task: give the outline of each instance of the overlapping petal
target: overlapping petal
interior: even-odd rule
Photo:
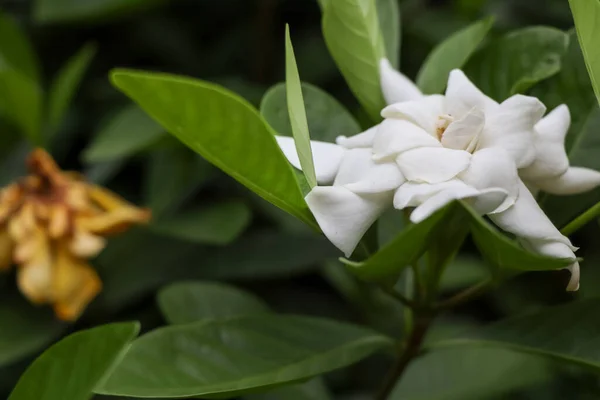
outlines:
[[[373,156],[377,161],[394,160],[398,154],[410,150],[417,148],[429,148],[442,147],[441,143],[435,138],[420,127],[408,121],[391,119],[385,119],[379,126],[373,145]]]
[[[444,114],[444,97],[440,95],[426,96],[420,99],[391,104],[382,110],[381,115],[383,118],[402,119],[413,123],[423,129],[431,135],[435,135],[436,127],[436,123],[440,115]]]
[[[316,141],[311,141],[311,147],[316,176],[318,184],[330,184],[334,180],[344,153],[344,148],[335,144],[331,143]],[[288,160],[295,168],[301,170],[300,160],[296,148],[293,137],[279,136],[275,136],[277,143]]]
[[[336,143],[341,146],[347,149],[360,148],[371,148],[373,145],[374,139],[380,125],[375,125],[364,132],[350,137],[340,136],[336,138]],[[311,145],[313,143],[311,140]]]
[[[465,115],[474,107],[483,110],[486,114],[489,112],[495,112],[499,106],[498,103],[481,92],[466,76],[461,70],[456,69],[450,72],[447,88],[445,94],[445,109],[447,113],[455,117],[459,118]]]
[[[314,216],[326,237],[348,257],[350,256],[363,236],[370,227],[391,203],[393,192],[367,195],[359,195],[342,186],[319,186],[312,189],[305,199]]]
[[[591,169],[579,167],[569,167],[565,173],[555,178],[543,179],[538,179],[534,181],[535,186],[545,192],[557,195],[570,195],[582,193],[593,189],[600,186],[600,172]]]
[[[452,122],[442,134],[441,141],[442,145],[447,148],[459,150],[464,150],[471,153],[475,150],[481,133],[485,125],[485,115],[482,109],[477,108],[473,108],[461,118]]]
[[[508,152],[515,162],[518,168],[522,168],[531,164],[535,158],[535,151],[533,139],[533,134],[534,126],[539,122],[545,111],[545,106],[537,99],[533,97],[520,95],[515,95],[503,102],[495,112],[486,113],[486,126],[480,137],[478,149],[487,148],[498,147],[502,148]]]
[[[407,180],[415,182],[440,183],[451,179],[455,177],[460,173],[468,168],[470,164],[471,154],[465,151],[449,149],[441,147],[421,147],[406,151],[398,155],[396,161],[402,173]]]

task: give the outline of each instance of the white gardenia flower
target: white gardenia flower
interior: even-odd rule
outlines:
[[[550,222],[518,175],[518,168],[527,168],[538,160],[534,139],[534,128],[545,112],[545,106],[535,98],[517,95],[499,104],[480,92],[459,69],[451,72],[446,95],[424,96],[410,80],[391,68],[386,59],[381,62],[382,89],[387,102],[397,101],[381,111],[385,120],[379,125],[353,137],[339,137],[336,144],[311,141],[317,179],[320,186],[315,187],[305,198],[324,234],[349,257],[367,230],[383,212],[392,205],[396,208],[416,207],[410,218],[417,224],[455,199],[467,199],[480,214],[488,214],[502,229],[516,234],[526,248],[549,256],[573,259],[571,290],[578,284],[578,267],[571,243]],[[276,137],[285,155],[296,168],[300,166],[293,139],[288,137]]]

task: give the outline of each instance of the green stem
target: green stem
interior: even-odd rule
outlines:
[[[593,219],[600,215],[600,203],[597,203],[572,221],[561,229],[561,233],[566,236],[569,236],[574,233]]]
[[[409,308],[414,309],[418,308],[418,304],[413,301],[407,298],[392,288],[389,288],[381,287],[382,290],[389,295],[400,302],[405,306]]]
[[[375,400],[384,400],[388,398],[392,391],[399,381],[406,370],[410,363],[420,352],[422,344],[432,321],[432,315],[420,315],[416,311],[414,317],[415,322],[406,342],[385,379],[382,387]]]
[[[483,281],[470,287],[450,298],[437,304],[435,307],[436,310],[453,308],[466,303],[486,292],[493,283],[493,281],[491,278]]]

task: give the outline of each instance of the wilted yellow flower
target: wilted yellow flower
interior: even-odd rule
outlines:
[[[27,162],[30,175],[0,190],[0,270],[8,270],[13,263],[17,265],[17,278],[20,291],[34,304],[51,304],[60,320],[75,320],[102,289],[102,283],[95,270],[85,260],[97,255],[105,246],[105,236],[121,232],[133,224],[147,222],[151,216],[149,210],[137,208],[106,189],[89,183],[76,173],[61,171],[48,153],[38,148],[29,155]]]

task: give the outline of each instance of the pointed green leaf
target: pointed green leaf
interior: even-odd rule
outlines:
[[[591,299],[548,308],[541,311],[507,319],[490,325],[467,332],[455,338],[445,340],[432,344],[433,348],[456,346],[482,346],[508,348],[516,351],[541,355],[567,362],[578,364],[600,370],[600,337],[597,333],[600,328],[600,322],[597,315],[600,304],[600,299]]]
[[[267,305],[259,298],[249,293],[238,289],[232,286],[219,283],[205,282],[180,282],[168,286],[160,291],[158,295],[158,303],[162,313],[170,324],[184,324],[215,319],[223,319],[269,312]]]
[[[97,393],[141,397],[233,397],[247,392],[306,379],[352,364],[382,348],[391,345],[390,339],[364,328],[321,319],[305,317],[264,315],[173,326],[156,330],[135,341],[122,361]]]
[[[136,105],[131,104],[109,119],[99,132],[95,133],[92,143],[86,148],[83,154],[84,160],[89,163],[95,163],[130,157],[152,145],[165,136],[165,130]]]
[[[434,48],[423,64],[416,79],[417,84],[422,91],[427,94],[434,94],[443,92],[448,80],[449,73],[454,69],[463,67],[485,38],[492,26],[494,21],[493,17],[488,17],[464,28],[449,37]]]
[[[230,201],[208,206],[198,207],[192,210],[184,211],[170,217],[167,217],[152,224],[152,229],[158,233],[185,240],[197,243],[215,245],[225,245],[230,243],[237,239],[246,228],[250,222],[251,216],[251,211],[243,202],[239,202]]]
[[[492,42],[487,46],[476,53],[467,64],[466,73],[483,92],[498,101],[502,101],[512,95],[525,92],[537,83],[554,75],[560,71],[562,57],[566,52],[569,38],[567,33],[554,28],[539,26],[541,27],[530,27],[514,31]]]
[[[121,323],[107,325],[78,332],[67,337],[51,347],[38,358],[31,365],[22,376],[8,400],[86,400],[92,398],[94,389],[108,374],[124,355],[131,341],[137,334],[139,330],[139,323]]]
[[[14,21],[8,16],[0,13],[0,114],[19,128],[24,135],[35,145],[42,145],[41,128],[41,120],[43,93],[40,82],[38,61],[29,40]]]
[[[96,45],[88,44],[83,47],[72,57],[67,62],[58,72],[52,83],[49,93],[48,104],[47,127],[52,134],[59,126],[75,94],[84,75],[96,52]]]
[[[351,136],[362,132],[361,127],[347,109],[328,93],[317,87],[307,83],[302,83],[302,90],[305,101],[309,130],[313,140],[332,142],[340,135]],[[279,135],[292,136],[292,131],[288,114],[285,84],[281,83],[274,86],[268,90],[261,101],[260,112],[270,125]]]
[[[385,47],[380,28],[375,0],[337,0],[329,2],[323,12],[323,34],[327,45],[331,54],[355,96],[373,119],[378,122],[381,118],[379,113],[385,105],[380,85],[379,65],[380,61],[385,55]]]
[[[431,238],[439,230],[445,228],[448,221],[454,214],[461,211],[457,203],[454,203],[438,211],[427,219],[418,224],[411,224],[406,227],[392,240],[375,254],[364,262],[356,263],[351,262],[347,263],[352,272],[362,279],[372,281],[378,281],[390,276],[397,276],[402,270],[418,260],[429,247]]]
[[[579,41],[585,58],[586,64],[595,94],[600,104],[600,48],[597,43],[600,39],[600,0],[569,0],[570,7],[572,12]]]
[[[317,185],[310,141],[310,136],[299,74],[290,35],[289,25],[286,25],[286,90],[288,111],[292,129],[295,144],[303,173],[311,189]]]
[[[112,83],[139,104],[145,111],[185,144],[263,198],[311,225],[317,226],[307,207],[297,183],[293,170],[276,143],[272,130],[256,110],[242,98],[219,86],[198,80],[166,74],[120,70],[111,74]]]

